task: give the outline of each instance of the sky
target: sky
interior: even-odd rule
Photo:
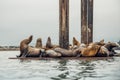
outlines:
[[[30,36],[31,35],[33,35],[33,40],[31,44],[31,45],[35,45],[36,41],[36,39],[41,37],[43,42],[43,44],[44,46],[47,40],[47,37],[51,37],[53,45],[54,44],[58,44],[59,42],[59,0],[0,0],[0,45],[3,46],[19,46],[21,40],[22,40]],[[108,41],[116,42],[120,40],[120,4],[120,0],[94,0],[94,4],[93,29],[93,36],[94,42],[103,39],[105,39],[106,43]],[[70,6],[69,25],[70,29],[69,30],[69,35],[70,43],[72,43],[72,38],[75,37],[80,41],[81,35],[81,31],[80,27],[81,23],[81,9],[81,0],[70,0]]]

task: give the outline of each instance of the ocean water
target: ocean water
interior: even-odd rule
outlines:
[[[19,51],[0,51],[0,80],[120,80],[120,57],[116,57],[108,58],[101,60],[103,59],[95,60],[89,60],[91,59],[85,60],[69,60],[61,59],[43,60],[28,60],[10,59],[7,58],[11,57],[15,57],[18,53],[19,55]]]

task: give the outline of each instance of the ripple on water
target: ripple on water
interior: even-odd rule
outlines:
[[[2,51],[1,53],[0,51],[1,56],[0,57],[0,76],[0,80],[119,80],[120,78],[120,59],[119,57],[109,58],[111,59],[97,60],[63,60],[65,59],[61,60],[57,59],[51,60],[11,60],[7,58],[13,56],[14,56],[20,53],[17,51]]]

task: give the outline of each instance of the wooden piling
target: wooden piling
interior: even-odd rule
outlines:
[[[59,44],[61,48],[69,49],[69,0],[59,0]]]
[[[93,41],[93,0],[88,0],[88,43],[94,42]]]
[[[91,43],[92,41],[93,43],[93,0],[81,0],[81,42],[87,44]]]
[[[81,0],[81,43],[83,43],[87,44],[88,43],[87,38],[88,40],[87,31],[87,0]]]

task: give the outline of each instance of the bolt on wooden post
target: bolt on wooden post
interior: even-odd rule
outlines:
[[[93,43],[93,0],[81,0],[81,42],[87,44],[91,43],[92,41]]]
[[[65,49],[69,49],[69,0],[59,0],[59,43],[60,47]]]

